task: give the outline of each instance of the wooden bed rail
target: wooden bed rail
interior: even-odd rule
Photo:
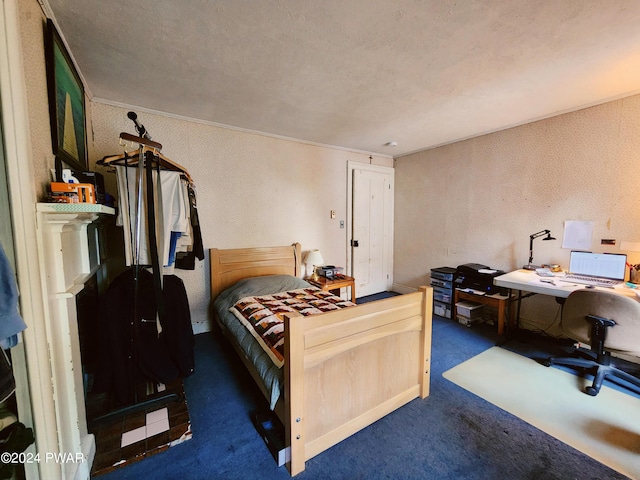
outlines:
[[[417,397],[424,398],[429,395],[430,378],[432,287],[420,287],[419,291],[320,315],[304,317],[296,314],[285,315],[285,436],[290,447],[288,468],[292,476],[303,471],[307,460],[327,449]]]

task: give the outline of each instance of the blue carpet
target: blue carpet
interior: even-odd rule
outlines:
[[[625,477],[443,378],[443,372],[493,346],[497,339],[494,327],[483,325],[469,328],[435,316],[433,324],[433,342],[431,395],[425,400],[417,399],[307,462],[305,471],[297,479],[494,479],[621,479]],[[196,339],[196,373],[184,382],[193,431],[193,439],[159,454],[106,475],[99,479],[137,479],[152,475],[153,480],[182,478],[187,479],[270,480],[290,478],[285,467],[278,468],[251,422],[251,414],[265,407],[265,402],[233,351],[218,332],[199,334]]]
[[[356,304],[360,304],[377,300],[390,297],[391,296],[396,296],[401,294],[394,292],[382,292],[378,293],[362,297],[357,298]]]

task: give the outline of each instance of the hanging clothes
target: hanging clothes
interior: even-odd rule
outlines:
[[[14,273],[2,246],[0,244],[0,345],[5,349],[17,345],[17,334],[25,329],[26,325],[18,311],[18,303],[19,295]]]
[[[196,207],[194,182],[185,168],[160,153],[162,145],[151,140],[144,126],[139,124],[135,112],[129,112],[128,117],[133,120],[140,137],[122,132],[119,139],[139,144],[139,149],[105,157],[97,161],[98,165],[108,166],[116,168],[119,199],[118,224],[124,228],[126,265],[140,264],[151,265],[148,256],[149,249],[145,218],[139,213],[145,211],[148,187],[144,177],[136,166],[153,164],[155,170],[151,189],[159,198],[154,216],[159,228],[157,242],[161,252],[159,262],[164,268],[163,274],[172,274],[174,267],[193,271],[195,267],[195,259],[204,260],[204,251]],[[132,221],[138,219],[137,214],[142,222],[140,238],[137,237]],[[140,254],[135,250],[134,246],[139,248]],[[144,179],[139,182],[140,175]],[[140,199],[141,206],[137,207]]]
[[[188,192],[190,212],[190,219],[193,243],[190,249],[185,252],[180,252],[176,253],[175,264],[176,268],[187,270],[195,270],[195,259],[204,260],[204,251],[199,220],[197,210],[197,205],[195,189],[190,184],[188,187]]]
[[[26,328],[26,324],[18,312],[18,305],[19,295],[14,273],[2,246],[0,244],[0,357],[0,403],[7,399],[15,390],[15,380],[10,362],[4,350],[12,347],[16,345],[18,340],[17,335]]]
[[[166,313],[160,318],[162,330],[159,335],[155,326],[157,309],[152,273],[140,268],[137,288],[135,282],[135,268],[130,268],[112,281],[101,300],[102,323],[106,341],[102,343],[101,364],[95,379],[96,391],[114,391],[120,404],[131,402],[134,386],[131,377],[138,369],[148,378],[160,383],[169,383],[180,377],[185,378],[195,372],[195,362],[193,349],[195,344],[187,295],[182,280],[174,275],[164,275],[162,292]],[[137,366],[133,363],[137,357]]]
[[[113,280],[101,298],[100,312],[105,333],[101,348],[102,361],[95,378],[94,388],[98,391],[109,391],[115,394],[115,401],[127,407],[102,416],[99,420],[153,404],[177,401],[179,397],[175,393],[140,401],[138,397],[141,374],[157,383],[167,383],[194,373],[194,340],[187,295],[181,279],[172,274],[176,253],[186,243],[193,245],[187,185],[192,185],[192,180],[186,169],[161,154],[162,144],[153,141],[144,127],[138,121],[134,112],[129,112],[128,117],[134,121],[139,137],[122,132],[119,139],[139,144],[137,151],[103,158],[97,164],[115,167],[119,197],[117,224],[123,227],[126,263],[130,268]]]
[[[156,188],[158,193],[157,214],[155,218],[160,258],[160,262],[165,269],[164,274],[172,273],[170,269],[174,264],[169,260],[176,255],[171,255],[172,240],[172,235],[182,238],[191,238],[190,208],[186,182],[181,177],[179,172],[160,170],[159,175],[160,180],[158,183],[158,172],[153,170],[153,184],[151,188]],[[138,217],[137,204],[139,198],[136,193],[138,184],[137,169],[118,165],[116,169],[119,198],[119,208],[117,222],[124,230],[126,265],[151,265],[152,261],[149,254],[148,223],[147,217],[143,214]],[[137,217],[141,231],[138,258],[134,258],[135,254],[134,247],[136,240],[135,222]],[[142,213],[147,210],[147,190],[151,187],[143,180]]]

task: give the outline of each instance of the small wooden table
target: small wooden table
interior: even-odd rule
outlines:
[[[356,302],[355,283],[355,279],[352,277],[340,274],[332,278],[327,278],[322,276],[318,276],[317,279],[310,277],[304,279],[308,282],[324,291],[327,291],[335,295],[340,296],[340,288],[346,287],[350,287],[351,301],[355,303]]]
[[[514,318],[513,309],[513,305],[508,296],[488,295],[477,295],[473,293],[455,289],[454,292],[454,308],[456,303],[461,300],[467,300],[489,306],[497,309],[498,315],[498,335],[503,335],[505,332],[505,319],[507,314],[508,304],[511,307],[508,313],[509,323],[513,323]],[[512,327],[514,325],[508,325],[508,327]],[[456,318],[455,313],[453,318]]]

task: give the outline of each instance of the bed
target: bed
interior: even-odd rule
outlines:
[[[431,321],[432,287],[421,287],[415,292],[311,316],[289,313],[284,313],[284,364],[281,369],[267,363],[265,351],[249,335],[237,332],[238,321],[229,316],[229,307],[246,294],[265,295],[307,284],[299,278],[301,246],[297,243],[290,246],[235,249],[210,249],[211,296],[214,319],[237,352],[270,405],[284,425],[288,452],[287,468],[293,477],[304,470],[306,461],[414,399],[428,397],[430,387]]]

